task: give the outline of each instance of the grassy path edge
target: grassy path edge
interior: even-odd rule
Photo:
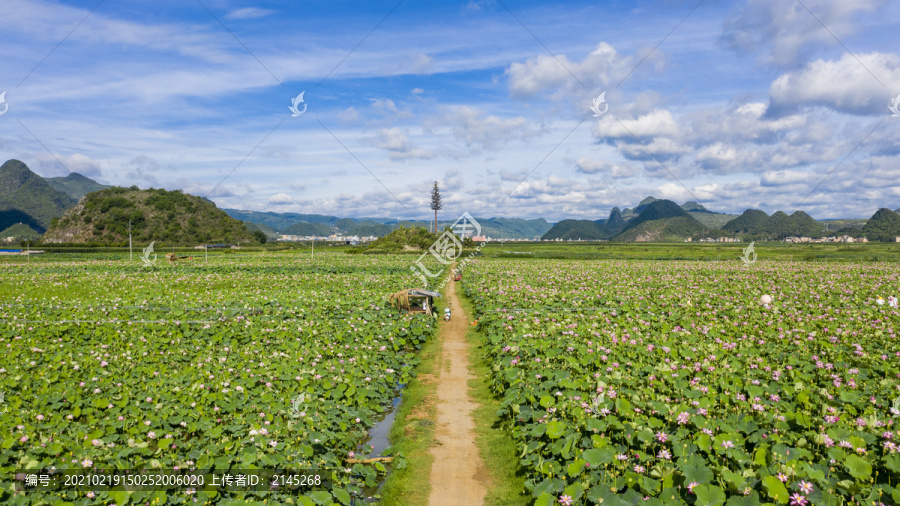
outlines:
[[[457,296],[469,319],[470,326],[466,336],[470,346],[470,369],[476,378],[469,381],[469,394],[479,406],[473,413],[475,423],[476,439],[483,460],[490,473],[490,485],[484,500],[484,506],[516,506],[533,503],[524,486],[524,477],[519,464],[519,454],[514,440],[500,428],[500,418],[497,414],[500,399],[492,391],[489,384],[490,362],[482,343],[481,334],[472,323],[476,317],[474,307],[465,295],[463,287],[457,286]]]

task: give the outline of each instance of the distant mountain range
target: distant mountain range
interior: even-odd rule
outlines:
[[[162,190],[109,187],[75,172],[64,177],[43,178],[34,173],[21,161],[9,160],[0,167],[0,242],[12,236],[13,240],[32,239],[53,229],[44,239],[112,243],[121,240],[123,219],[138,211],[146,218],[156,219],[164,215],[169,224],[154,224],[147,229],[151,235],[161,234],[174,240],[193,242],[209,235],[202,230],[205,226],[214,227],[213,236],[245,238],[253,232],[272,238],[279,234],[324,236],[338,233],[348,236],[383,236],[400,227],[430,226],[430,222],[419,222],[377,217],[345,218],[330,215],[250,211],[234,209],[219,209],[208,199]],[[680,204],[650,196],[632,208],[613,208],[608,217],[595,220],[563,220],[553,225],[544,219],[476,218],[481,228],[481,235],[497,239],[536,239],[642,241],[669,241],[697,237],[739,236],[748,240],[779,239],[789,236],[847,235],[875,240],[891,240],[900,234],[900,210],[880,209],[870,219],[816,220],[800,210],[788,215],[779,211],[770,216],[763,211],[749,209],[740,215],[713,212],[693,201]],[[176,207],[165,212],[144,202],[163,199]],[[100,215],[83,206],[75,213],[69,213],[80,201],[85,205],[102,208]],[[244,223],[238,228],[221,218],[226,215]],[[453,220],[439,220],[440,229],[453,224]],[[104,194],[112,189],[118,195]],[[78,220],[89,220],[90,227]],[[153,192],[165,192],[153,198]],[[97,191],[103,194],[92,200]],[[183,202],[175,193],[186,197]],[[201,214],[191,214],[202,208]]]
[[[700,234],[705,230],[717,228],[733,219],[734,215],[710,212],[697,202],[688,202],[680,206],[671,201],[647,197],[637,207],[620,211],[618,207],[613,208],[608,218],[593,221],[587,220],[564,220],[553,226],[542,238],[546,240],[578,240],[654,241],[677,240]]]
[[[875,241],[892,241],[900,235],[900,213],[882,208],[868,220],[834,220],[845,226],[835,230],[827,230],[825,221],[817,221],[801,210],[789,215],[779,210],[770,216],[763,211],[750,209],[738,216],[711,212],[695,202],[688,202],[679,206],[675,202],[648,197],[633,209],[622,211],[615,207],[606,220],[563,220],[552,227],[541,239],[548,240],[674,241],[705,238],[738,237],[747,240],[779,240],[789,237],[803,237],[818,238],[827,235],[862,237]]]
[[[305,236],[313,235],[324,236],[340,233],[346,236],[383,236],[400,227],[422,226],[431,227],[431,222],[419,222],[386,218],[341,218],[329,215],[249,211],[225,208],[224,211],[234,218],[251,223],[271,236],[278,234]],[[481,235],[497,238],[518,239],[539,239],[553,226],[543,218],[529,220],[514,218],[476,218],[481,228]],[[453,221],[445,220],[438,220],[438,229],[450,226],[455,222],[455,217]]]

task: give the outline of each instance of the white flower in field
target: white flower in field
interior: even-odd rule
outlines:
[[[772,302],[772,297],[769,295],[764,295],[760,297],[760,303],[766,305],[771,304]]]
[[[879,297],[875,301],[877,305],[884,305],[885,301],[883,298]]]
[[[889,296],[888,299],[888,305],[893,308],[898,308],[898,298],[893,296]]]

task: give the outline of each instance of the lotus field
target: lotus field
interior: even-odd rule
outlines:
[[[350,504],[353,493],[378,483],[384,467],[348,463],[372,426],[417,365],[416,349],[434,334],[433,322],[387,309],[385,295],[414,284],[408,257],[366,257],[317,254],[314,260],[291,252],[260,255],[223,255],[209,261],[145,267],[139,262],[77,260],[0,266],[0,485],[0,502],[15,504],[167,504],[190,503]],[[248,470],[263,468],[326,470],[335,485],[303,493],[184,491],[14,492],[13,474],[17,469],[65,469]]]
[[[900,293],[900,267],[892,264],[737,263],[529,260],[480,261],[469,263],[464,280],[465,292],[472,301],[493,367],[489,380],[501,399],[502,419],[518,446],[526,485],[536,504],[662,504],[731,505],[790,504],[795,505],[900,504],[900,342],[897,335],[900,311],[876,300]],[[760,302],[763,295],[771,296],[770,304]]]

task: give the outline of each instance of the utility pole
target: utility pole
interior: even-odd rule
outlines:
[[[131,227],[132,223],[130,219],[129,224],[129,260],[131,261],[133,260],[132,241],[132,236]]]

